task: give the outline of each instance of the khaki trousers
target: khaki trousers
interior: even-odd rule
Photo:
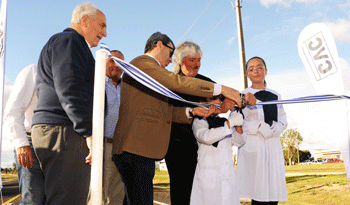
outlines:
[[[123,182],[120,174],[113,160],[112,159],[112,152],[113,144],[108,142],[107,141],[105,137],[104,141],[103,170],[103,205],[123,205],[124,196],[125,196],[124,186],[125,186]],[[88,204],[91,205],[91,194],[90,189],[88,199]]]
[[[41,124],[33,125],[32,133],[33,148],[38,159],[45,178],[45,182],[46,204],[49,205],[86,205],[90,181],[91,167],[84,162],[89,153],[89,149],[87,148],[86,139],[75,132],[72,126],[68,126]]]

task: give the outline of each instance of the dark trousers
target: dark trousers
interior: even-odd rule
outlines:
[[[254,205],[258,204],[271,205],[278,205],[278,201],[272,201],[268,202],[262,201],[264,202],[252,200],[252,203],[250,204]]]
[[[86,205],[89,188],[91,171],[91,166],[85,163],[85,159],[89,153],[89,149],[87,148],[86,139],[75,132],[72,126],[64,126],[40,124],[41,125],[34,125],[32,129],[32,136],[34,151],[37,156],[45,178],[46,205]]]
[[[153,180],[155,173],[155,160],[126,152],[122,152],[124,153],[117,155],[113,155],[113,159],[122,177],[124,183],[126,187],[126,196],[130,205],[153,205]]]
[[[187,141],[175,140],[171,140],[170,142],[168,151],[165,157],[165,159],[170,178],[170,185],[171,205],[190,205],[190,200],[191,194],[193,181],[197,164],[197,154],[198,146],[194,140],[194,143]]]

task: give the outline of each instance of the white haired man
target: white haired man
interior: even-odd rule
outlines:
[[[190,204],[190,200],[192,185],[197,163],[197,155],[198,147],[196,139],[193,134],[192,125],[190,124],[172,122],[170,140],[168,151],[165,157],[166,162],[170,177],[170,186],[171,204],[178,205],[183,205]],[[191,77],[200,79],[216,83],[212,80],[202,75],[198,74],[201,64],[201,60],[203,53],[200,47],[192,41],[186,41],[178,45],[174,53],[174,72],[182,76]],[[196,96],[177,93],[183,98],[191,101],[198,102],[203,98]],[[175,107],[193,107],[193,105],[188,104],[177,101],[172,102]],[[186,170],[182,168],[186,166]],[[196,107],[191,109],[197,109]]]
[[[86,205],[90,182],[91,168],[89,164],[91,162],[92,114],[95,60],[91,52],[91,47],[96,47],[102,37],[106,37],[106,16],[91,3],[83,3],[74,9],[71,22],[71,27],[52,36],[43,48],[39,57],[37,78],[38,104],[34,111],[32,133],[33,146],[44,174],[45,180],[45,191],[47,199],[46,204],[55,204],[60,205],[65,204]]]

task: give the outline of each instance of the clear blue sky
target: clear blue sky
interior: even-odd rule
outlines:
[[[182,41],[191,40],[199,44],[204,53],[200,72],[218,82],[241,90],[236,15],[235,9],[211,32],[214,27],[232,10],[231,0],[183,0],[171,1],[157,0],[141,1],[137,0],[125,1],[107,1],[92,1],[107,17],[107,37],[100,40],[112,49],[118,49],[124,53],[126,61],[130,61],[135,57],[143,53],[145,42],[152,33],[159,31],[168,35],[176,45],[185,33],[206,7],[210,5],[187,34]],[[303,64],[298,54],[297,43],[299,34],[304,27],[315,22],[322,22],[330,26],[336,42],[343,67],[349,68],[350,20],[350,0],[244,0],[241,4],[245,45],[246,59],[256,55],[264,58],[267,64],[268,72],[267,80],[268,86],[280,92],[284,98],[300,97],[307,95],[316,94],[307,75]],[[8,80],[13,82],[20,71],[29,64],[37,63],[40,51],[51,35],[61,31],[70,26],[71,15],[74,7],[85,1],[72,0],[50,1],[36,0],[18,1],[8,0],[8,5],[6,69],[5,74]],[[303,136],[305,141],[303,145],[305,149],[324,148],[337,148],[337,144],[328,139],[327,131],[311,127],[317,123],[317,112],[310,109],[320,105],[288,105],[286,108],[290,123],[288,128],[297,128]],[[172,63],[166,68],[172,71]]]

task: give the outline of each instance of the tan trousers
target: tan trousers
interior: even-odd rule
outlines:
[[[45,181],[46,205],[86,205],[86,201],[89,189],[91,170],[91,166],[85,163],[85,158],[90,153],[86,143],[86,139],[75,132],[72,126],[65,126],[42,124],[34,125],[32,129],[32,141],[34,150],[44,175]]]
[[[104,147],[104,153],[103,160],[104,158],[103,169],[103,205],[123,205],[124,195],[125,197],[124,184],[120,174],[113,160],[112,159],[112,147],[113,149],[112,143],[108,143],[105,138]],[[91,195],[90,191],[89,190],[88,203],[90,205],[91,203],[90,199]]]

